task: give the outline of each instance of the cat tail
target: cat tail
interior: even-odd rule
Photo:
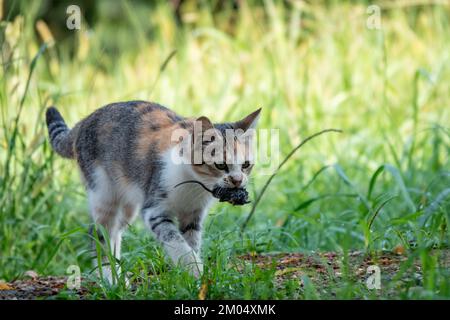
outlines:
[[[60,155],[65,158],[75,158],[74,145],[75,138],[76,134],[74,129],[69,129],[64,120],[62,116],[59,112],[55,107],[49,107],[46,112],[46,122],[47,124],[50,142],[54,150]]]

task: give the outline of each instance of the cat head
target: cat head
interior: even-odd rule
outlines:
[[[254,140],[255,132],[261,109],[259,109],[240,120],[235,122],[214,124],[206,117],[202,116],[195,120],[193,130],[191,134],[192,140],[191,168],[197,180],[211,187],[218,186],[230,188],[237,187],[244,187],[247,183],[254,164]]]

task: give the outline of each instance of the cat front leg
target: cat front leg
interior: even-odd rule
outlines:
[[[194,251],[181,234],[172,217],[163,210],[159,209],[150,208],[143,210],[143,215],[145,222],[153,233],[158,241],[160,242],[171,259],[174,263],[183,265],[193,276],[198,277],[200,276],[203,270],[203,265],[197,253]]]
[[[202,227],[203,217],[206,212],[202,211],[200,212],[195,212],[190,215],[186,215],[182,217],[179,217],[179,230],[183,237],[186,241],[197,254],[200,254],[201,245],[202,237]]]

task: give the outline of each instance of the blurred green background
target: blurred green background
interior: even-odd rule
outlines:
[[[264,107],[259,127],[280,129],[281,155],[287,155],[304,137],[326,128],[341,128],[344,133],[324,135],[310,142],[291,158],[270,184],[242,236],[239,231],[250,210],[219,204],[214,207],[206,224],[204,257],[214,284],[209,290],[209,298],[450,298],[449,265],[442,262],[442,256],[448,253],[450,206],[450,107],[450,5],[446,1],[96,1],[1,1],[0,43],[1,47],[0,92],[0,279],[12,280],[31,268],[41,274],[65,274],[68,265],[78,264],[85,274],[90,271],[88,228],[90,222],[83,188],[74,163],[59,159],[49,148],[43,112],[48,105],[56,104],[70,125],[109,102],[140,99],[158,102],[185,116],[205,115],[218,122],[237,119],[259,107]],[[163,273],[132,294],[124,288],[91,293],[93,298],[197,298],[196,282],[175,268],[167,270],[161,250],[139,222],[125,234],[123,264],[133,274]],[[321,284],[290,282],[281,288],[273,286],[274,270],[256,270],[252,267],[237,268],[239,254],[252,253],[336,251],[343,256],[344,275],[332,275],[324,290]],[[407,259],[394,277],[383,282],[383,290],[375,292],[366,289],[363,282],[354,280],[346,266],[348,253],[358,249],[368,255],[400,248]],[[72,4],[80,5],[81,30],[68,30],[66,8]],[[253,199],[258,195],[268,176],[260,175],[256,166],[250,188]]]

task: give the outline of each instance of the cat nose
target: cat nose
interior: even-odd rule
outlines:
[[[240,175],[238,175],[230,176],[230,179],[232,183],[233,184],[237,187],[239,187],[242,183],[243,177],[241,173]]]

